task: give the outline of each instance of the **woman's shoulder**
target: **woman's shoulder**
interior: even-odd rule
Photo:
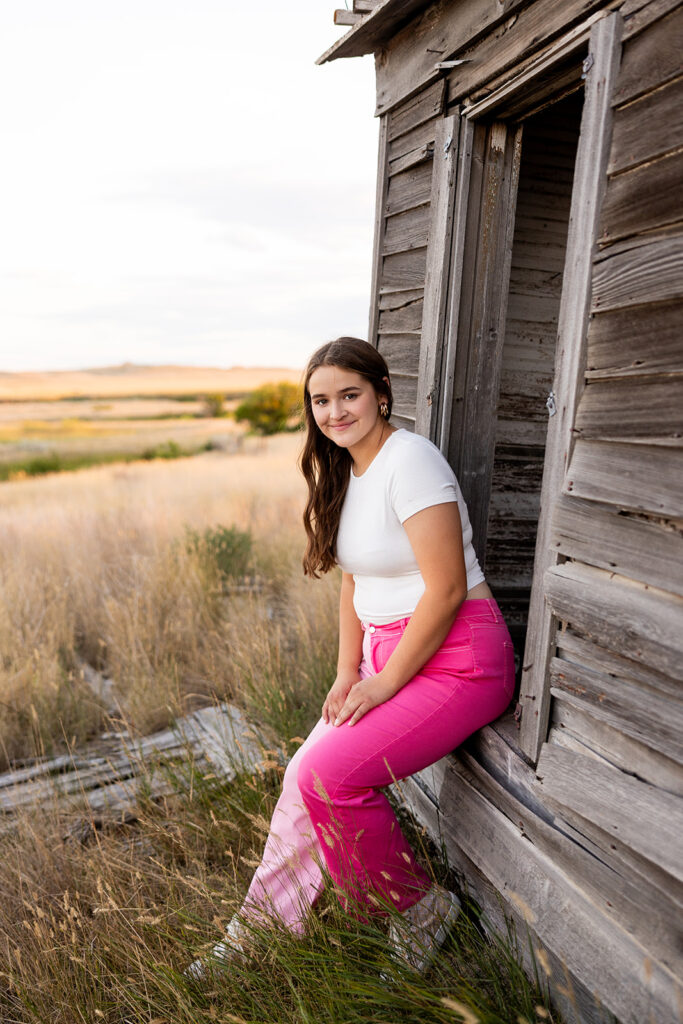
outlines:
[[[425,460],[431,465],[441,465],[445,468],[450,469],[449,464],[440,451],[428,438],[401,427],[392,436],[392,448],[391,453],[395,462],[400,463],[406,460],[415,460],[421,463]]]

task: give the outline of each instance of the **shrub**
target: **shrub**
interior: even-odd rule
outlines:
[[[297,429],[300,422],[302,400],[300,388],[288,382],[281,382],[274,384],[267,384],[253,391],[238,407],[235,412],[235,417],[238,422],[247,422],[255,433],[263,435],[271,435],[289,429]]]
[[[203,401],[202,416],[213,418],[219,418],[226,415],[224,408],[225,395],[222,393],[212,393],[203,396]]]
[[[189,551],[197,553],[209,568],[217,572],[221,580],[226,580],[244,577],[250,569],[253,540],[251,533],[234,526],[217,525],[200,531],[186,527],[186,545]]]

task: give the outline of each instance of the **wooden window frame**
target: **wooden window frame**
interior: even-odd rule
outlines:
[[[622,16],[601,11],[570,32],[512,78],[493,89],[484,100],[444,119],[436,144],[415,429],[436,442],[454,466],[466,494],[474,487],[476,500],[470,511],[476,541],[485,544],[495,427],[495,412],[503,342],[522,127],[513,124],[559,98],[558,87],[577,88],[566,75],[567,63],[588,51],[583,66],[584,105],[577,153],[558,327],[554,390],[558,413],[549,420],[525,655],[520,693],[520,748],[534,764],[547,734],[550,704],[549,665],[557,623],[545,598],[544,575],[562,559],[550,546],[551,519],[571,456],[575,413],[583,385],[593,262],[611,138],[611,98],[620,62]],[[480,177],[495,171],[483,157],[496,131],[503,156],[494,204],[505,210],[505,194],[514,200],[508,216],[488,231],[486,259],[481,256],[485,232],[478,212],[488,200]],[[474,455],[464,440],[466,423],[475,417],[486,434]],[[488,331],[493,345],[482,344],[482,333]],[[451,443],[453,421],[456,425],[456,446]],[[473,356],[478,365],[466,367]],[[474,378],[478,387],[467,389]]]

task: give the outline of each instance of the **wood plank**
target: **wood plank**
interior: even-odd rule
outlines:
[[[394,373],[392,377],[392,391],[394,402],[394,407],[396,414],[404,417],[408,416],[414,419],[414,412],[416,403],[417,387],[417,378],[407,374],[405,375]]]
[[[599,672],[560,658],[553,658],[550,668],[551,694],[560,696],[563,692],[570,694],[579,705],[588,707],[594,715],[642,743],[659,751],[683,765],[683,704],[659,693],[630,683],[622,678],[617,679],[604,672]]]
[[[437,441],[438,419],[438,398],[441,381],[441,370],[449,280],[454,208],[459,149],[460,117],[457,113],[442,119],[436,134],[430,214],[429,239],[426,268],[424,314],[421,340],[416,413],[416,431],[433,441]]]
[[[472,249],[476,271],[466,293],[463,283],[463,296],[467,305],[460,313],[464,333],[457,343],[466,354],[467,365],[460,421],[456,428],[460,435],[460,450],[457,465],[458,477],[469,507],[475,550],[485,551],[489,501],[493,468],[496,428],[496,409],[502,365],[514,225],[514,212],[521,154],[522,128],[511,128],[502,122],[494,122],[486,131],[486,135],[480,203],[472,202],[470,211],[477,237]],[[477,436],[477,445],[472,445],[468,439]]]
[[[680,628],[683,612],[683,598],[603,570],[578,563],[567,562],[547,571],[545,577],[546,599],[557,618],[569,624],[577,631],[592,638],[597,644],[620,652],[632,660],[649,665],[676,680],[683,680],[683,632]]]
[[[619,66],[621,22],[619,16],[613,14],[595,23],[590,32],[589,54],[593,62],[586,75],[585,95],[576,161],[564,273],[564,284],[560,306],[555,368],[556,416],[549,417],[546,446],[546,464],[541,493],[542,514],[539,519],[527,637],[520,689],[522,712],[520,736],[523,750],[532,760],[536,759],[547,728],[551,698],[547,688],[547,670],[555,624],[544,595],[544,574],[557,563],[557,551],[552,546],[550,537],[552,508],[560,494],[575,442],[573,431],[575,415],[583,385],[586,339],[591,289],[592,261],[604,184],[611,119],[610,99]]]
[[[659,1024],[677,1024],[676,984],[672,972],[655,957],[648,959],[648,979],[643,973],[643,959],[649,953],[640,942],[614,923],[585,891],[582,878],[571,878],[557,865],[557,853],[547,854],[527,838],[523,830],[477,790],[479,785],[461,775],[454,777],[449,773],[440,791],[440,806],[435,831],[442,836],[449,854],[449,861],[457,863],[461,852],[489,880],[495,893],[505,901],[505,907],[518,912],[522,907],[531,934],[537,937],[541,946],[564,963],[566,971],[560,969],[555,983],[566,985],[567,971],[578,978],[591,991],[597,992],[605,1005],[622,1019],[647,1020],[650,1013]],[[436,817],[432,804],[432,819]]]
[[[573,701],[568,694],[563,700],[555,699],[552,703],[552,728],[548,742],[560,741],[561,735],[572,741],[570,748],[589,756],[598,757],[648,783],[683,798],[683,769],[668,757],[628,736],[608,723],[595,717],[590,709]]]
[[[432,159],[433,155],[434,147],[432,142],[429,142],[409,151],[396,159],[392,159],[389,168],[389,175],[398,174]]]
[[[424,287],[426,262],[426,246],[411,251],[392,254],[385,257],[382,264],[380,280],[382,287],[397,288]]]
[[[390,216],[429,202],[431,198],[431,189],[433,170],[433,165],[428,161],[417,164],[401,173],[392,175],[389,179],[385,210],[385,215]]]
[[[683,297],[683,235],[638,246],[629,251],[622,251],[612,256],[608,255],[595,266],[593,278],[593,311],[598,312],[610,309],[663,301],[677,300]]]
[[[611,835],[679,881],[683,881],[683,801],[677,797],[659,790],[618,770],[577,754],[545,744],[538,762],[537,771],[544,795],[562,808],[567,808]]]
[[[379,305],[380,311],[393,310],[399,310],[407,305],[419,300],[423,299],[424,292],[423,288],[400,289],[389,289],[383,288],[380,293],[379,298]]]
[[[683,373],[668,375],[589,382],[583,391],[577,412],[575,429],[576,437],[609,440],[627,440],[680,446],[683,438],[683,403],[681,399],[681,386],[683,382]]]
[[[387,199],[388,177],[388,146],[386,118],[380,118],[379,130],[375,214],[373,237],[372,277],[371,281],[368,333],[368,341],[373,345],[377,345],[379,310],[379,292],[382,281],[383,261],[382,253],[386,220],[385,209]]]
[[[398,252],[403,252],[426,246],[428,237],[429,221],[429,205],[403,212],[387,219],[383,247],[383,255],[387,255]]]
[[[338,26],[351,26],[356,24],[361,20],[362,16],[361,14],[345,9],[338,9],[334,11],[334,24]]]
[[[404,333],[419,334],[421,329],[423,310],[423,301],[421,293],[419,298],[409,299],[404,302],[398,307],[380,311],[379,324],[379,334],[395,334]]]
[[[624,443],[579,440],[576,444],[563,491],[574,496],[664,517],[679,517],[683,505],[683,477],[680,450],[663,447],[637,446]]]
[[[625,0],[621,8],[622,16],[625,20],[624,39],[627,40],[649,28],[652,24],[680,6],[680,0]]]
[[[615,112],[608,174],[612,175],[622,172],[646,161],[655,160],[663,155],[683,146],[683,75],[628,104]]]
[[[389,115],[388,136],[391,141],[420,125],[435,118],[440,116],[443,112],[446,89],[445,79],[440,79],[428,88],[423,90],[400,106],[392,110]]]
[[[611,862],[579,833],[570,836],[565,822],[555,817],[545,802],[541,784],[521,758],[507,758],[506,767],[513,770],[506,778],[500,770],[503,750],[491,751],[490,765],[479,762],[469,749],[460,751],[452,761],[455,772],[471,782],[474,788],[506,815],[535,846],[552,858],[557,867],[575,881],[579,881],[583,890],[616,926],[625,929],[673,971],[683,967],[683,958],[678,948],[680,931],[672,903],[657,887],[643,883]]]
[[[377,114],[386,111],[443,75],[435,64],[451,57],[472,40],[510,16],[529,0],[460,0],[456,8],[447,0],[439,0],[391,39],[390,43],[376,62],[377,92]]]
[[[683,596],[683,531],[679,522],[662,520],[657,521],[632,513],[628,514],[613,506],[562,495],[556,504],[552,518],[551,543],[564,556],[638,580]]]
[[[604,0],[566,0],[560,6],[552,0],[538,0],[520,11],[515,19],[507,19],[471,47],[456,50],[455,57],[469,61],[450,72],[448,76],[449,102],[457,101],[484,85],[510,68],[516,69],[523,60],[563,33],[568,34],[574,25],[584,21],[592,13],[604,6]]]
[[[679,151],[625,172],[609,179],[602,211],[600,241],[602,245],[631,234],[653,231],[666,225],[676,223],[681,219],[680,200],[681,182],[683,178],[683,151]],[[650,297],[654,301],[659,296]]]
[[[614,105],[622,105],[679,75],[681,60],[680,55],[683,50],[683,10],[678,2],[675,10],[648,27],[648,31],[641,31],[634,39],[629,39],[624,48],[620,72],[613,100]]]
[[[378,349],[387,362],[391,375],[395,372],[406,373],[417,377],[419,361],[419,349],[420,341],[419,336],[401,334],[399,335],[380,335],[378,342]]]
[[[618,309],[594,315],[589,324],[587,354],[587,379],[680,371],[683,367],[683,300]]]
[[[435,119],[417,126],[403,135],[398,137],[389,143],[389,162],[394,162],[407,154],[433,143],[439,118]]]
[[[669,676],[656,671],[652,666],[631,660],[622,654],[597,645],[593,640],[582,636],[566,626],[558,630],[556,637],[557,648],[570,660],[577,661],[597,671],[607,672],[616,677],[624,677],[639,685],[656,690],[675,700],[680,700],[681,694],[680,684]]]

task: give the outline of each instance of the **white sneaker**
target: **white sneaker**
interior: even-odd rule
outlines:
[[[388,939],[392,955],[419,973],[424,973],[437,955],[460,912],[461,904],[457,895],[434,883],[423,898],[391,921],[388,934]]]
[[[215,970],[226,970],[231,962],[244,957],[245,953],[243,942],[245,935],[245,929],[238,917],[234,916],[229,923],[223,940],[215,944],[205,959],[197,959],[190,964],[182,974],[190,980],[199,982],[206,981]]]

